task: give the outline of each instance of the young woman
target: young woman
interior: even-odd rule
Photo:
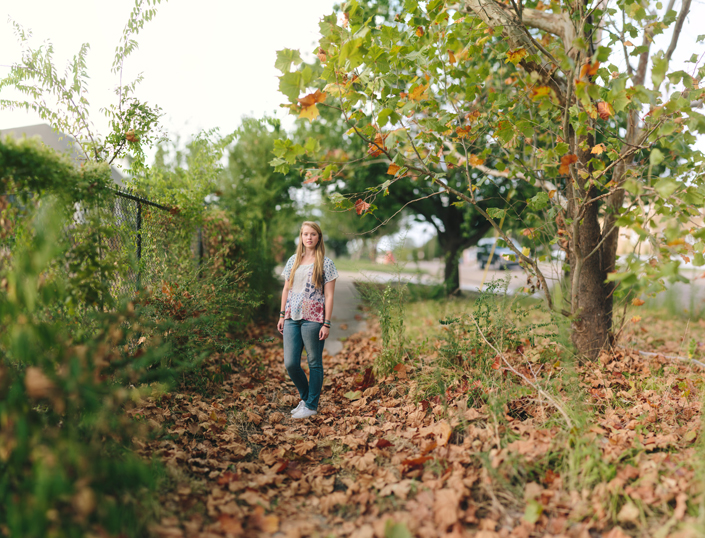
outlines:
[[[278,329],[283,334],[285,366],[300,395],[300,401],[297,407],[291,411],[293,418],[302,419],[316,415],[323,382],[323,371],[322,356],[325,340],[329,335],[335,287],[335,281],[339,275],[333,262],[325,256],[325,249],[321,229],[316,223],[307,221],[302,224],[296,253],[289,259],[282,274],[285,278]],[[310,375],[310,381],[300,366],[303,347],[306,349]]]

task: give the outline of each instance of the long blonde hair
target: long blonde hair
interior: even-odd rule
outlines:
[[[307,226],[315,230],[319,237],[319,239],[315,247],[315,258],[312,279],[312,283],[315,288],[322,290],[324,285],[324,265],[325,249],[322,232],[320,227],[316,222],[306,221],[302,223],[299,234],[299,241],[295,255],[294,263],[290,274],[289,281],[290,285],[293,286],[294,276],[299,267],[305,253],[305,246],[302,238],[303,228]]]

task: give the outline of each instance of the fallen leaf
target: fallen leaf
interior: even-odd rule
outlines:
[[[440,528],[443,532],[450,526],[456,523],[459,518],[459,506],[461,498],[461,493],[453,489],[441,489],[435,493],[435,498],[433,507],[434,513],[434,521]]]
[[[632,502],[628,501],[620,510],[617,516],[618,521],[625,523],[635,523],[639,520],[640,512],[638,507]]]
[[[219,514],[218,520],[220,524],[223,531],[227,533],[232,535],[239,536],[243,534],[243,530],[241,522],[236,518],[230,515],[226,514]]]
[[[348,399],[351,400],[357,400],[361,398],[362,396],[362,391],[358,390],[356,391],[350,391],[344,394],[343,396]]]

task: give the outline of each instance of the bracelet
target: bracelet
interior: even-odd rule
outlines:
[[[279,317],[281,318],[285,318],[285,315],[282,313],[280,313]]]

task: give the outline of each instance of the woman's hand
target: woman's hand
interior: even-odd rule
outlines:
[[[319,333],[319,340],[324,340],[328,338],[330,330],[330,328],[325,326],[322,326]]]
[[[278,322],[277,327],[277,328],[280,333],[283,334],[284,326],[284,318],[281,318],[281,316]]]

